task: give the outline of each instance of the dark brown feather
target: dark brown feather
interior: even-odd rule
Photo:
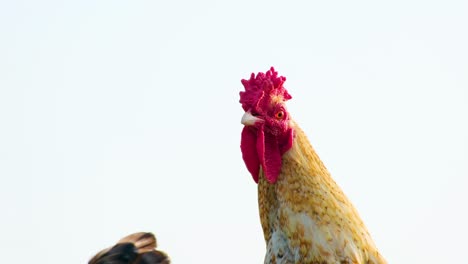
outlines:
[[[156,250],[157,244],[155,236],[151,233],[140,232],[132,234],[121,239],[116,245],[98,252],[87,264],[169,264],[170,262],[169,257],[164,252]]]

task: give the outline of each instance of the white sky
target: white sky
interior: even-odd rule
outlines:
[[[264,243],[258,215],[256,186],[244,166],[239,149],[242,111],[239,103],[240,79],[273,66],[288,79],[286,85],[293,98],[288,105],[291,113],[306,132],[335,179],[357,207],[382,253],[392,263],[468,263],[466,254],[468,183],[468,1],[314,1],[232,1],[228,5],[215,1],[18,1],[5,1],[0,3],[0,243],[2,263],[85,263],[91,255],[133,231],[152,231],[157,235],[161,249],[166,250],[175,263],[262,263],[264,255]]]

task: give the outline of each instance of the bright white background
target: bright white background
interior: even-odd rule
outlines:
[[[85,263],[91,255],[130,232],[151,231],[157,235],[161,248],[167,251],[175,263],[262,263],[264,254],[264,244],[258,217],[256,186],[244,166],[239,149],[242,110],[239,103],[240,79],[273,66],[288,78],[286,85],[293,98],[288,105],[291,113],[306,132],[335,179],[357,207],[383,254],[392,263],[467,263],[466,246],[468,215],[468,1],[302,1],[182,1],[5,1],[0,2],[0,241],[2,263]]]

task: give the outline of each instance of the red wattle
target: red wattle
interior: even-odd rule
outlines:
[[[265,177],[269,183],[275,183],[277,180],[281,171],[282,161],[282,155],[291,148],[293,139],[293,130],[289,130],[285,138],[280,141],[284,144],[280,145],[277,137],[269,133],[265,133],[263,126],[255,128],[247,126],[243,128],[241,136],[241,146],[242,156],[248,170],[251,174],[255,182],[258,183],[260,166],[262,167]]]
[[[263,159],[261,159],[265,176],[268,182],[272,183],[276,182],[279,176],[281,170],[282,162],[281,155],[279,147],[277,138],[269,133],[264,133],[264,150]]]
[[[258,183],[260,164],[258,153],[256,148],[257,142],[257,136],[253,128],[247,126],[243,128],[241,136],[241,148],[242,156],[248,170],[251,174],[255,182]]]

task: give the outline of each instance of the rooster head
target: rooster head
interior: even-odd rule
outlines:
[[[285,107],[285,102],[292,98],[283,85],[286,80],[284,76],[279,76],[272,66],[271,69],[265,73],[259,72],[256,76],[253,72],[249,80],[244,79],[241,81],[246,91],[240,91],[240,102],[245,112],[242,118],[241,122],[244,126],[241,138],[241,146],[242,156],[247,168],[252,175],[255,182],[258,182],[261,167],[268,182],[275,183],[281,171],[282,155],[291,148],[293,139],[293,132],[291,118]]]

